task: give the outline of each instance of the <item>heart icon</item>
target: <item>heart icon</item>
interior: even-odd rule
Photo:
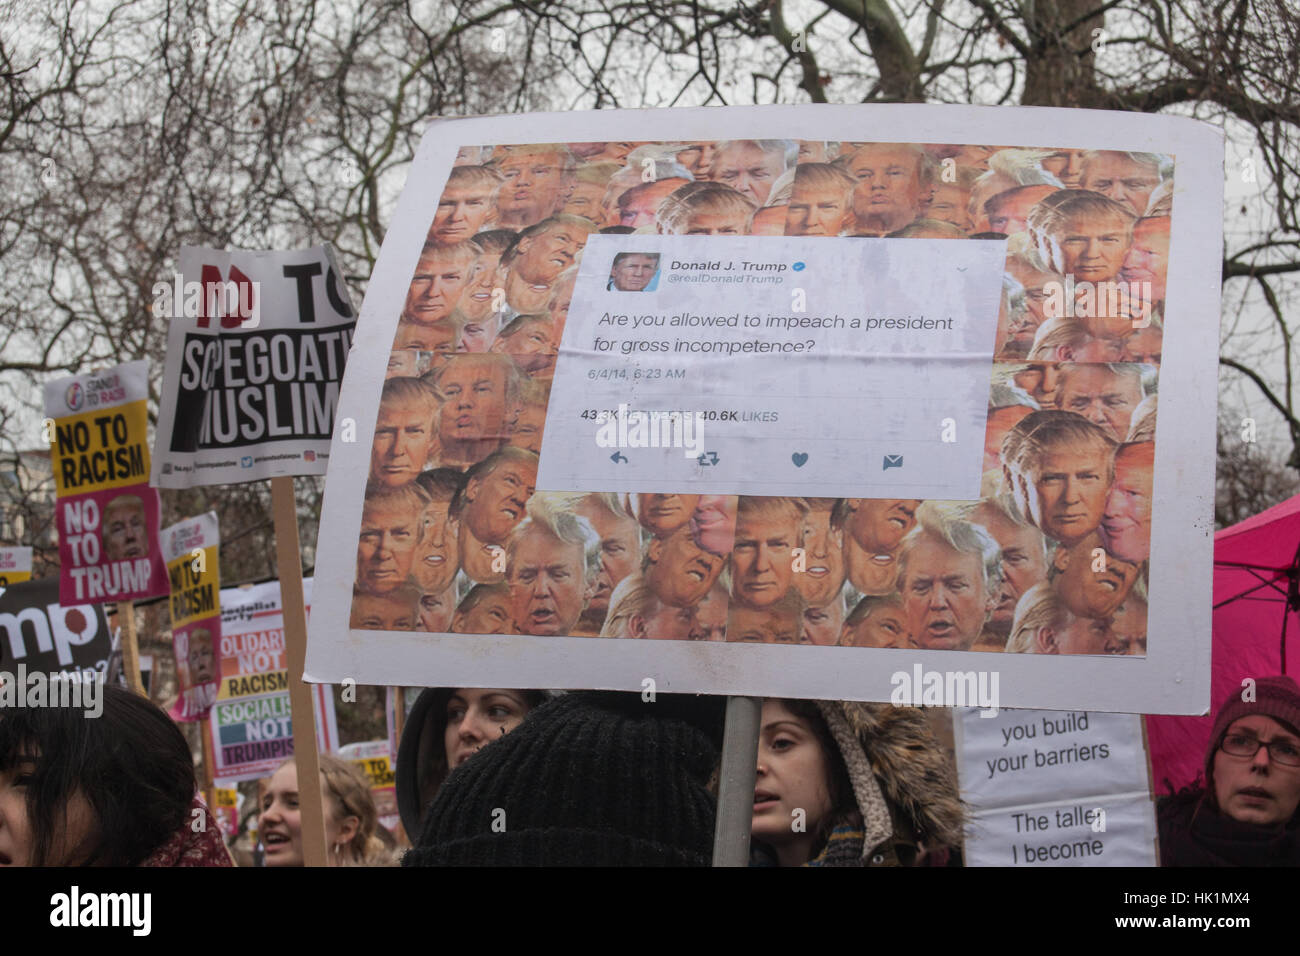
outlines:
[[[800,452],[792,454],[792,462],[797,467],[802,467],[808,460],[808,454]]]

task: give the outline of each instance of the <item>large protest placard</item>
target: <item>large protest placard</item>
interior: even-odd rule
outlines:
[[[166,365],[161,399],[152,480],[157,486],[172,488],[244,482],[283,475],[320,475],[326,472],[337,397],[355,326],[355,312],[329,245],[291,251],[225,251],[183,246],[173,281],[155,286],[155,314],[169,317]]]
[[[102,606],[90,604],[66,605],[60,603],[59,582],[54,579],[36,579],[0,588],[0,669],[15,675],[19,666],[29,673],[79,673],[101,679],[105,676],[112,647],[108,625]]]
[[[400,684],[647,689],[818,698],[896,700],[899,674],[921,700],[922,686],[998,688],[1000,706],[1192,713],[1207,709],[1214,435],[1220,213],[1222,134],[1189,119],[1107,112],[902,105],[744,108],[485,117],[436,122],[414,161],[361,310],[368,337],[351,358],[337,414],[358,431],[335,436],[321,523],[322,539],[343,544],[317,555],[321,602],[308,646],[308,679]]]
[[[967,866],[1155,866],[1155,816],[1149,789],[1149,772],[1140,716],[1125,714],[1008,710],[993,717],[981,716],[977,709],[961,709],[955,722],[957,763],[962,796],[973,815],[964,850]]]
[[[0,551],[0,587],[6,586],[23,582],[31,579],[32,559],[32,547],[2,547]]]
[[[44,410],[52,421],[52,464],[56,488],[56,524],[59,538],[60,598],[66,604],[120,602],[165,595],[168,591],[167,571],[159,549],[159,493],[149,485],[147,361],[140,360],[84,375],[57,379],[45,384]]]
[[[219,690],[210,717],[214,759],[213,777],[237,782],[269,775],[284,760],[294,755],[294,745],[283,617],[279,581],[274,581],[247,587],[223,589],[220,593],[221,633],[219,662],[221,671]],[[330,688],[313,687],[318,747],[326,751],[337,745],[337,725]],[[305,598],[310,605],[313,580],[303,579]]]
[[[170,715],[179,722],[206,718],[216,698],[218,688],[221,621],[219,602],[219,532],[216,512],[208,513],[171,525],[162,532],[162,545],[171,584],[169,607],[178,686],[178,697]]]

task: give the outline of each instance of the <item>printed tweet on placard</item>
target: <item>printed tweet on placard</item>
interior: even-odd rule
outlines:
[[[659,492],[666,489],[776,496],[978,498],[993,352],[1002,292],[1005,240],[863,239],[830,242],[817,238],[641,235],[592,235],[585,249],[562,338],[540,457],[537,487],[587,491]]]

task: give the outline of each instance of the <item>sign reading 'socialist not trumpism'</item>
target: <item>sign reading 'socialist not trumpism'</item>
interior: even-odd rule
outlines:
[[[167,359],[157,430],[153,482],[160,487],[175,488],[244,482],[283,475],[323,475],[326,469],[338,395],[355,325],[355,311],[328,245],[303,250],[266,252],[182,247],[174,280],[155,285],[154,313],[169,318]]]
[[[206,716],[217,696],[219,669],[217,655],[221,647],[221,617],[219,603],[218,523],[215,511],[164,528],[161,541],[171,584],[170,608],[174,650],[178,679],[178,698],[170,714],[178,721],[198,720]]]
[[[287,658],[279,581],[273,581],[246,587],[221,590],[220,684],[210,721],[214,758],[214,778],[240,782],[271,774],[282,761],[293,756],[294,747]],[[323,752],[336,748],[338,736],[332,693],[328,687],[313,687],[318,746]],[[304,578],[304,600],[311,606],[312,580]]]
[[[87,374],[54,380],[45,385],[44,403],[47,416],[53,420],[51,452],[57,496],[56,511],[60,564],[60,600],[65,604],[121,602],[167,595],[168,575],[158,546],[159,494],[149,484],[150,457],[147,434],[148,364],[143,359]]]
[[[29,580],[31,576],[32,560],[32,547],[8,547],[0,549],[0,588]]]

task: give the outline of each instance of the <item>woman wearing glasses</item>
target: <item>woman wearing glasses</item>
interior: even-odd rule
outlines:
[[[1190,788],[1162,799],[1158,807],[1161,866],[1300,866],[1300,722],[1300,688],[1290,677],[1278,676],[1257,679],[1252,693],[1248,687],[1233,692],[1217,713],[1206,760],[1204,788]]]

